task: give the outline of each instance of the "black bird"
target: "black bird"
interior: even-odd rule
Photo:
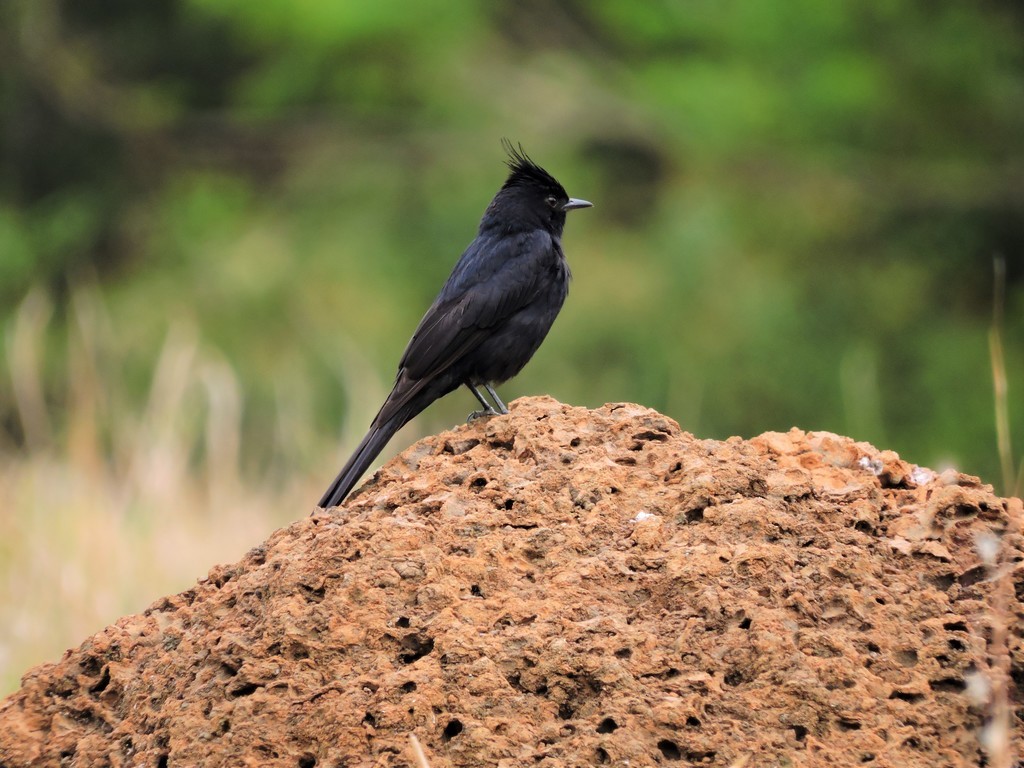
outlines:
[[[567,295],[570,272],[560,243],[567,211],[592,206],[588,201],[570,198],[560,183],[524,153],[505,140],[510,175],[484,212],[477,235],[461,256],[443,288],[416,328],[400,361],[394,388],[371,423],[370,429],[318,504],[323,509],[339,505],[395,432],[434,401],[465,384],[484,408],[479,414],[509,413],[491,385],[507,381],[521,370],[543,342]],[[481,386],[493,398],[493,407],[480,391]]]

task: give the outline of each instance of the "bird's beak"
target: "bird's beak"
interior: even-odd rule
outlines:
[[[590,202],[585,200],[570,198],[567,203],[563,207],[563,211],[592,207],[594,205]]]

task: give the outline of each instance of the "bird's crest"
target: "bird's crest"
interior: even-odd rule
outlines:
[[[528,185],[562,191],[561,184],[545,170],[534,162],[525,152],[521,144],[513,145],[509,139],[503,137],[502,144],[508,155],[506,163],[511,172],[502,188],[506,189],[511,187]]]

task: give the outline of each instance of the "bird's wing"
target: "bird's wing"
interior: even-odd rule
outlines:
[[[552,258],[553,242],[546,232],[538,231],[485,244],[480,248],[470,248],[460,261],[442,292],[428,310],[410,340],[399,365],[412,379],[434,377],[476,346],[492,329],[524,307],[536,294],[548,271],[541,266]]]
[[[552,258],[555,244],[547,233],[538,232],[499,242],[483,249],[471,246],[463,256],[441,293],[423,317],[401,358],[394,396],[381,411],[398,409],[419,391],[424,385],[472,350],[491,334],[492,329],[524,307],[536,294],[548,272],[539,266]]]

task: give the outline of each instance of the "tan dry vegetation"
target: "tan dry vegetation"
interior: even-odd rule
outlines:
[[[114,354],[114,333],[98,292],[83,290],[73,295],[66,366],[72,373],[56,404],[42,385],[53,308],[41,292],[32,293],[23,303],[5,341],[6,363],[26,443],[21,451],[0,444],[0,496],[5,502],[0,518],[0,678],[0,693],[11,692],[25,669],[53,657],[120,616],[142,610],[156,594],[183,589],[214,563],[237,559],[258,540],[296,516],[283,499],[314,498],[315,488],[302,487],[298,472],[292,482],[280,485],[243,478],[240,465],[242,399],[235,375],[185,322],[173,322],[153,369],[144,408],[132,409],[124,376],[124,350]],[[287,421],[282,415],[282,431],[302,431],[295,420]]]

